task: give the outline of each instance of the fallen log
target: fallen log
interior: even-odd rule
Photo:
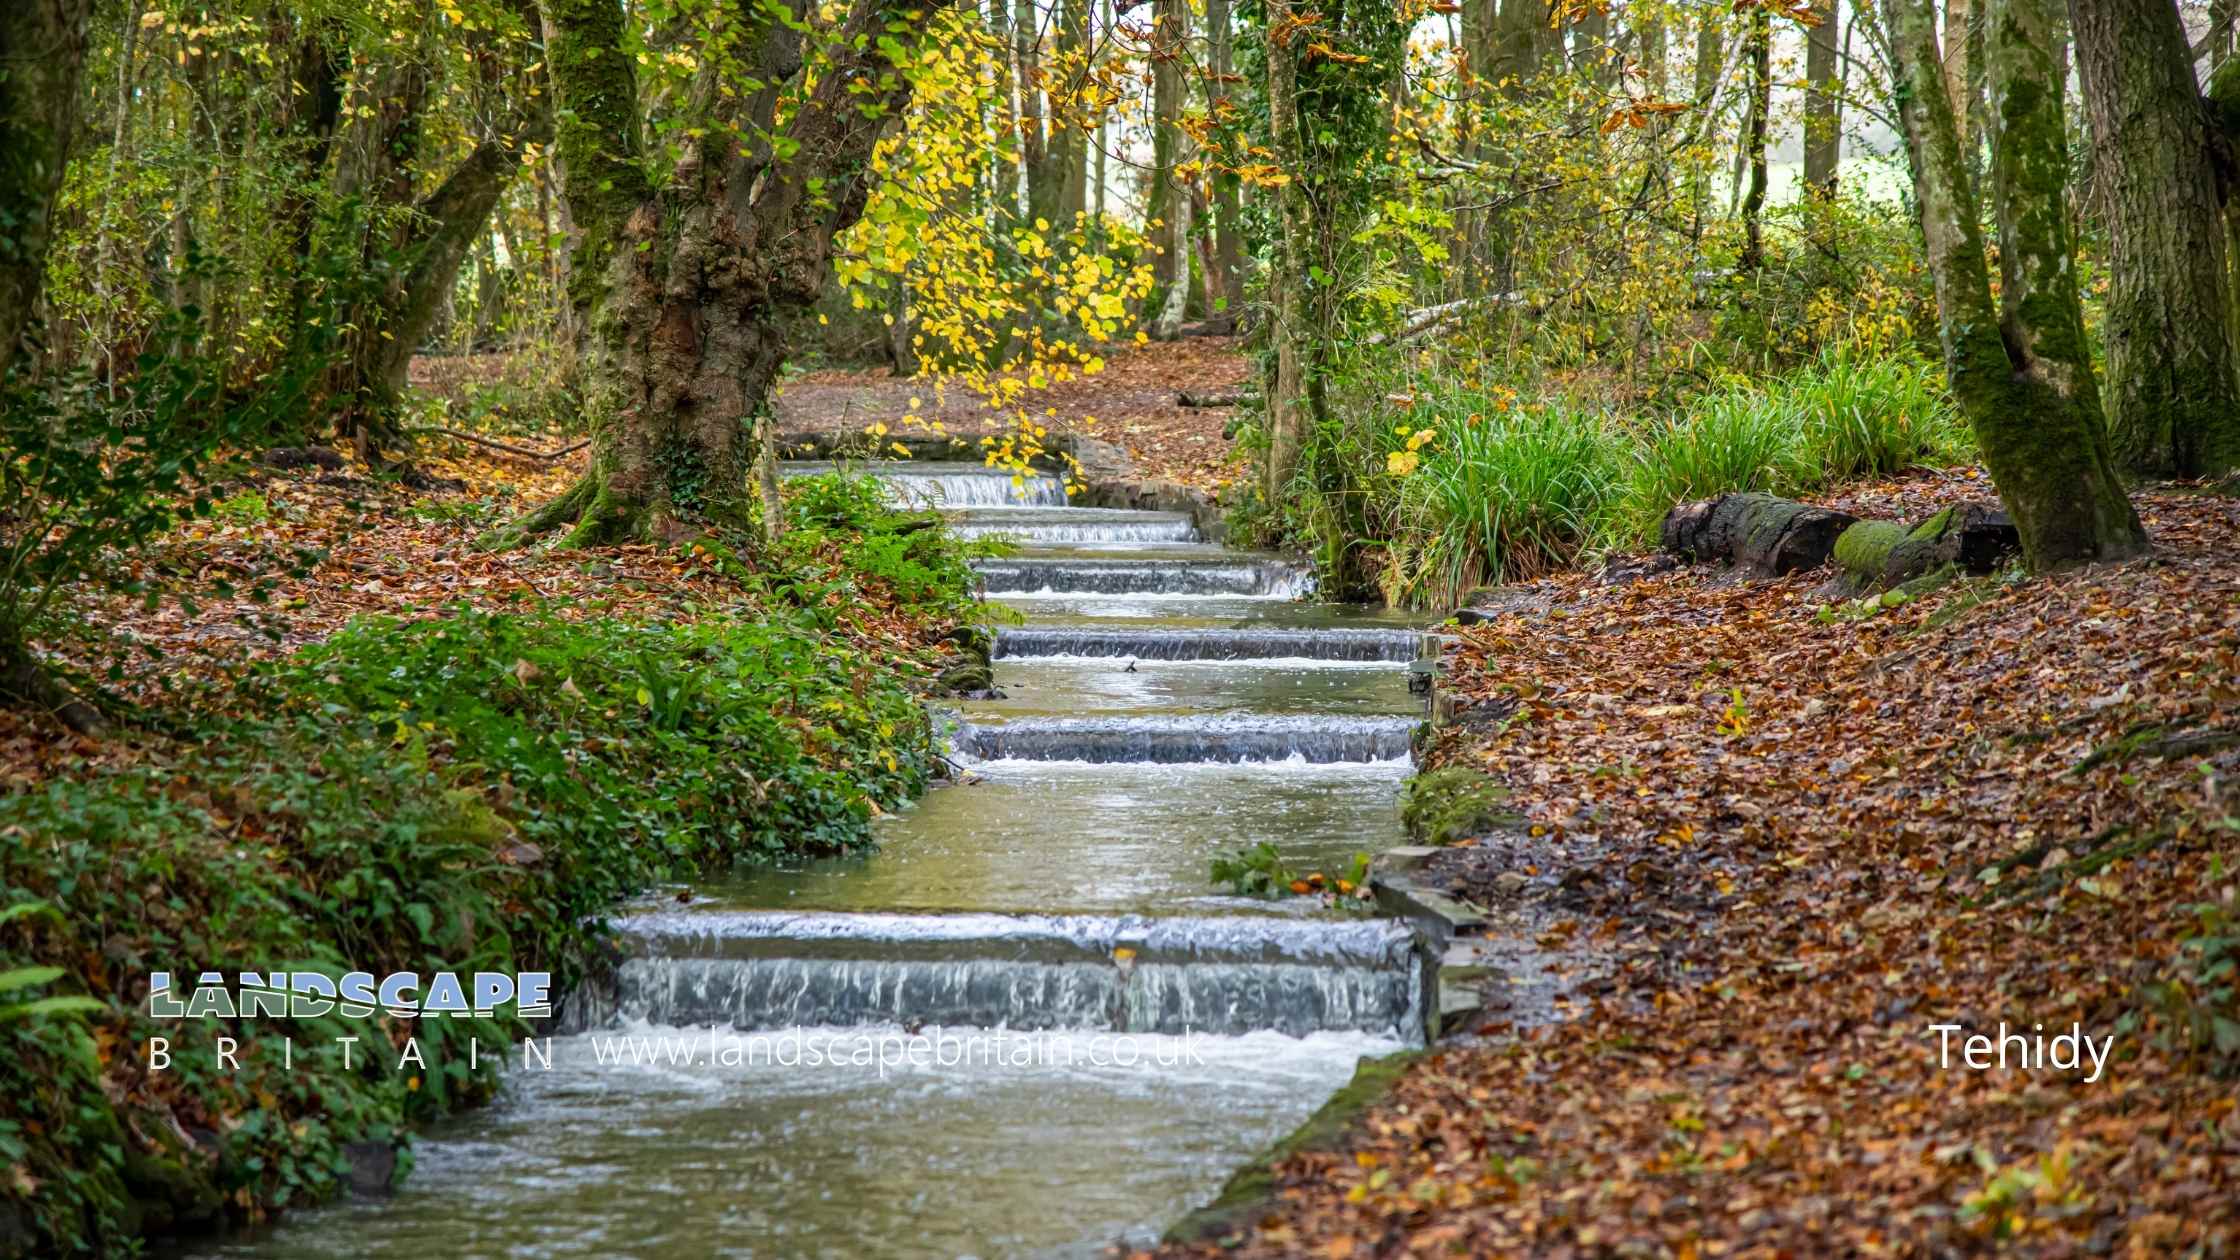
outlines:
[[[1685,560],[1727,562],[1761,576],[1773,577],[1818,567],[1829,559],[1839,536],[1859,519],[1848,514],[1763,493],[1732,493],[1712,499],[1677,505],[1666,515],[1659,532],[1663,549]]]
[[[1835,543],[1834,557],[1848,582],[1858,591],[1895,586],[1948,566],[1979,575],[1993,571],[2020,547],[2017,532],[2009,516],[1995,507],[1973,503],[1950,506],[1911,526],[1885,521],[1861,521],[1848,527]]]

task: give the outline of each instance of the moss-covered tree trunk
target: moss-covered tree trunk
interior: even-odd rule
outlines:
[[[593,441],[592,465],[578,485],[515,526],[527,535],[574,523],[573,544],[683,538],[712,523],[768,528],[775,518],[770,479],[757,474],[772,450],[768,405],[785,354],[787,322],[813,307],[827,276],[834,238],[859,218],[870,192],[868,161],[879,136],[906,103],[910,89],[879,44],[924,28],[942,0],[905,7],[885,0],[856,0],[838,24],[807,35],[825,47],[812,82],[779,121],[780,96],[803,91],[803,35],[756,10],[754,44],[739,51],[754,64],[760,91],[733,94],[705,77],[682,108],[704,114],[704,136],[655,182],[641,149],[639,103],[620,7],[605,0],[546,0],[551,27],[550,68],[560,117],[557,139],[567,174],[565,194],[578,232],[571,267],[571,299],[584,314],[584,402]]]
[[[42,294],[53,207],[59,191],[80,108],[80,91],[91,16],[91,0],[14,0],[0,18],[0,377],[4,377],[16,359]]]
[[[2026,561],[2038,571],[2143,552],[2147,541],[2114,469],[2101,416],[2075,283],[2064,191],[2067,161],[2060,77],[2055,70],[2053,13],[2045,0],[1996,0],[1987,6],[1985,50],[1995,115],[1991,173],[2002,268],[2001,307],[1994,307],[1976,197],[1969,179],[1953,102],[1945,87],[1930,0],[1884,0],[1897,76],[1896,95],[1905,131],[1928,261],[1938,300],[1940,338],[1952,388],[2018,531]]]
[[[1748,184],[1741,208],[1746,240],[1738,263],[1742,271],[1755,272],[1764,266],[1763,215],[1769,184],[1768,151],[1772,79],[1771,50],[1771,14],[1762,4],[1750,10],[1745,47],[1750,77],[1750,105],[1744,140],[1748,164]]]
[[[77,127],[91,11],[90,0],[22,0],[0,14],[0,381],[28,357],[26,344],[41,299],[55,204]],[[26,626],[0,619],[0,698],[42,708],[82,733],[100,733],[100,714],[56,680],[26,646]]]
[[[1298,176],[1305,162],[1298,136],[1297,92],[1299,71],[1295,32],[1287,30],[1295,14],[1291,0],[1266,0],[1266,85],[1271,143],[1278,166],[1294,176],[1276,189],[1277,217],[1276,258],[1270,275],[1273,375],[1267,394],[1269,441],[1264,492],[1269,505],[1281,504],[1303,456],[1306,405],[1304,375],[1308,331],[1303,286],[1308,237],[1313,228],[1302,180]]]
[[[2108,427],[2116,458],[2126,468],[2153,475],[2209,476],[2240,467],[2240,383],[2235,376],[2226,249],[2212,143],[2184,29],[2172,0],[2074,0],[2071,7],[2078,65],[2110,235],[2109,284],[2105,322]]]

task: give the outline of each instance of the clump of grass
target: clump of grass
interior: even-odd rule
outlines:
[[[1804,481],[1800,436],[1793,409],[1758,389],[1741,385],[1705,396],[1681,413],[1657,423],[1641,435],[1631,455],[1625,488],[1614,513],[1622,544],[1651,537],[1660,521],[1673,504],[1723,493],[1758,490],[1781,493]]]
[[[1934,374],[1914,359],[1898,357],[1868,358],[1839,349],[1824,350],[1816,362],[1777,382],[1767,395],[1794,410],[1800,431],[1800,461],[1819,485],[1861,477],[1891,475],[1920,462],[1955,462],[1968,456],[1972,448],[1966,429]]]
[[[1575,564],[1590,539],[1620,476],[1619,448],[1610,426],[1595,412],[1554,405],[1500,410],[1488,405],[1440,427],[1440,438],[1426,450],[1420,471],[1406,481],[1402,497],[1404,513],[1431,537],[1425,548],[1430,576],[1446,595],[1458,594],[1486,579],[1528,580]]]

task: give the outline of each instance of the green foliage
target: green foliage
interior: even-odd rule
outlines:
[[[0,799],[0,1092],[25,1101],[21,1120],[0,1121],[0,1155],[38,1180],[37,1196],[0,1186],[56,1250],[120,1245],[148,1220],[215,1210],[220,1199],[257,1214],[332,1192],[349,1142],[389,1139],[412,1121],[488,1097],[513,1023],[439,1018],[414,1024],[426,1069],[382,1060],[381,1035],[340,1018],[159,1027],[139,1012],[148,970],[554,970],[564,984],[588,970],[613,903],[656,882],[782,854],[841,850],[864,842],[875,809],[897,805],[924,785],[932,753],[922,714],[895,671],[829,640],[809,617],[723,615],[672,624],[459,610],[432,622],[367,621],[264,671],[249,684],[265,718],[213,727],[177,763],[119,768]],[[169,1139],[173,1116],[224,1136],[215,1164]],[[173,1037],[173,1070],[151,1079],[136,1067],[150,1034]],[[209,1051],[220,1032],[254,1046],[237,1074],[218,1069]],[[367,1036],[353,1072],[332,1055],[306,1052],[347,1034]],[[298,1042],[292,1073],[271,1049],[283,1035]],[[68,1015],[99,1008],[93,1039]],[[480,1041],[480,1068],[468,1067],[468,1039]]]
[[[187,520],[207,514],[217,506],[199,489],[221,446],[250,440],[272,428],[301,395],[296,381],[276,376],[247,398],[230,395],[218,363],[199,352],[200,319],[190,310],[169,319],[161,346],[140,357],[135,374],[113,390],[86,372],[43,383],[0,383],[0,517],[0,648],[12,649],[39,630],[67,586],[83,581],[147,596],[151,603],[159,593],[114,560]],[[229,511],[248,510],[236,499]]]
[[[2218,1072],[2240,1075],[2240,902],[2235,902],[2233,885],[2226,884],[2215,899],[2183,907],[2194,923],[2182,934],[2170,978],[2152,991],[2166,1019],[2166,1040],[2179,1052],[2205,1055]],[[2211,883],[2229,874],[2220,858],[2211,860]]]
[[[842,849],[861,841],[873,807],[898,805],[923,786],[930,751],[915,701],[898,682],[854,651],[795,625],[714,616],[670,625],[596,617],[577,623],[547,612],[504,615],[462,609],[438,621],[360,623],[280,666],[271,683],[299,707],[369,716],[409,755],[443,764],[458,781],[512,798],[509,819],[536,843],[590,858],[581,872],[561,872],[588,914],[629,888],[707,860]]]
[[[1761,383],[1738,383],[1703,396],[1643,434],[1614,514],[1612,544],[1625,547],[1653,540],[1658,523],[1674,504],[1723,493],[1753,490],[1795,495],[1854,478],[1893,474],[1915,463],[1957,461],[1970,453],[1965,432],[1936,374],[1908,355],[1866,360],[1856,352],[1830,351],[1808,366]]]
[[[794,574],[781,589],[803,607],[826,614],[865,599],[914,605],[936,614],[961,618],[973,610],[974,577],[968,563],[972,557],[997,553],[1001,544],[963,541],[943,528],[938,513],[896,509],[879,479],[846,471],[786,479],[783,490],[789,528],[779,546],[781,569]]]
[[[1402,821],[1411,838],[1427,844],[1445,845],[1519,823],[1519,817],[1510,806],[1508,792],[1500,783],[1482,771],[1466,766],[1448,766],[1419,774],[1408,781],[1401,798]]]
[[[1367,879],[1372,856],[1365,851],[1354,854],[1344,873],[1334,878],[1319,870],[1298,872],[1291,868],[1273,843],[1264,841],[1254,846],[1216,857],[1210,862],[1209,881],[1228,886],[1235,895],[1273,900],[1297,896],[1318,897],[1331,906],[1357,903],[1368,896]]]

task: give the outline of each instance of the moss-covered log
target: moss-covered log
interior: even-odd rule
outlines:
[[[1948,567],[1979,574],[1990,572],[2020,547],[2012,521],[2002,511],[1979,504],[1964,504],[1943,510],[1909,527],[1888,521],[1860,521],[1847,528],[1837,541],[1833,559],[1856,590],[1863,590],[1898,585]]]
[[[1840,534],[1858,519],[1849,514],[1753,491],[1675,506],[1667,515],[1660,530],[1663,549],[1687,560],[1731,563],[1761,576],[1777,576],[1820,566],[1828,560]]]

